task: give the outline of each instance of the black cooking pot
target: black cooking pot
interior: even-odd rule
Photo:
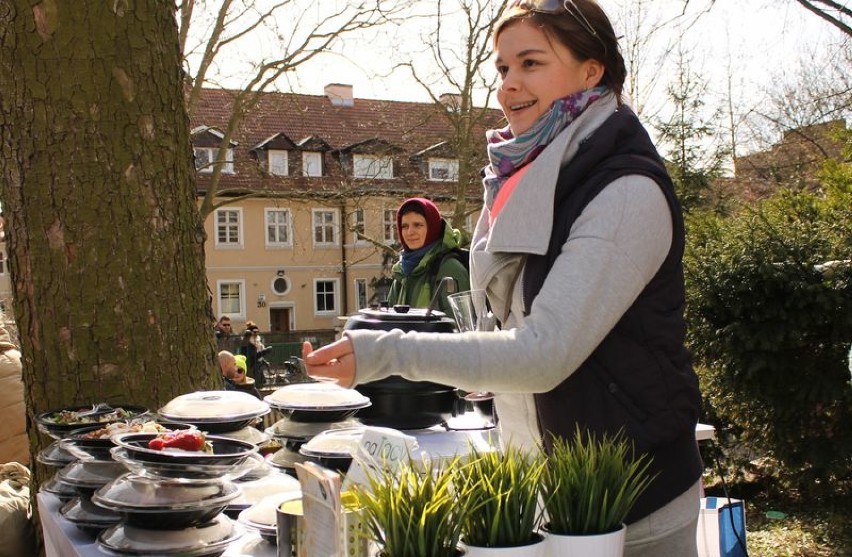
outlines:
[[[358,385],[355,389],[372,400],[372,406],[358,411],[357,418],[365,424],[404,429],[421,429],[440,424],[463,411],[463,405],[456,393],[454,387],[431,382],[414,382],[395,375],[381,380]],[[406,331],[449,333],[457,332],[455,322],[440,311],[431,311],[398,305],[392,308],[364,309],[349,318],[344,328],[348,330],[364,329],[389,331],[395,329]]]

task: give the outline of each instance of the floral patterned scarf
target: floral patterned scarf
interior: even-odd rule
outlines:
[[[490,130],[486,133],[488,154],[490,163],[485,169],[484,185],[486,206],[490,209],[503,183],[520,168],[532,161],[546,148],[549,143],[583,112],[587,107],[602,96],[608,90],[603,85],[594,88],[578,92],[556,100],[548,111],[541,115],[529,129],[518,137],[514,136],[508,126],[498,130]]]

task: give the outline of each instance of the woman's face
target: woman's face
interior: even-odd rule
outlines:
[[[603,66],[596,60],[579,61],[567,47],[557,41],[549,39],[541,29],[525,19],[510,24],[501,31],[495,43],[495,62],[500,80],[497,97],[514,135],[518,136],[528,130],[538,117],[549,110],[555,100],[597,85],[603,74]]]
[[[401,217],[401,226],[402,238],[410,250],[416,250],[424,246],[428,231],[427,224],[425,217],[415,212],[408,212]]]

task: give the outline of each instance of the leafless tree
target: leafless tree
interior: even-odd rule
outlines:
[[[852,20],[852,9],[847,2],[843,2],[832,0],[796,0],[801,6],[810,11],[840,30],[848,36],[852,37],[852,26],[850,26],[850,20]]]
[[[253,109],[264,92],[274,89],[281,78],[332,47],[336,42],[346,35],[388,22],[400,11],[404,3],[390,0],[363,0],[355,2],[324,2],[320,3],[297,0],[217,0],[212,2],[200,0],[180,0],[177,4],[180,44],[183,55],[187,86],[186,101],[188,113],[192,117],[198,109],[202,88],[216,83],[210,77],[215,66],[240,55],[250,38],[263,46],[254,50],[262,55],[251,63],[251,70],[240,89],[233,92],[228,125],[221,132],[222,138],[217,160],[213,162],[211,181],[200,208],[202,220],[217,208],[216,198],[223,194],[237,195],[237,199],[260,194],[249,192],[220,192],[218,186],[229,144],[240,126],[246,113]]]
[[[459,163],[455,194],[456,204],[451,220],[454,227],[461,228],[468,213],[467,200],[472,191],[478,192],[479,172],[484,156],[484,143],[483,130],[487,125],[496,123],[495,110],[487,108],[496,80],[496,71],[486,67],[491,58],[493,26],[505,10],[506,2],[494,0],[436,0],[436,13],[429,16],[435,20],[434,31],[423,37],[423,43],[431,55],[428,63],[404,62],[401,66],[408,69],[415,80],[420,85],[449,124],[453,134],[448,146],[458,159]]]

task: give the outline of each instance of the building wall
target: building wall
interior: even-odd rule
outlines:
[[[217,318],[226,312],[218,294],[221,281],[237,281],[241,286],[241,312],[230,314],[235,331],[241,331],[246,320],[254,321],[263,331],[274,330],[273,315],[284,310],[289,312],[289,325],[292,330],[323,330],[339,328],[343,322],[339,317],[356,313],[365,300],[358,301],[357,281],[366,282],[366,304],[381,302],[374,281],[389,276],[389,264],[396,260],[395,254],[387,255],[377,244],[385,244],[385,210],[392,217],[402,198],[377,196],[339,202],[316,199],[288,199],[252,198],[229,204],[220,209],[235,211],[239,218],[240,242],[236,245],[224,245],[217,241],[216,213],[211,214],[205,222],[207,271],[208,285],[213,296],[213,310]],[[266,211],[288,209],[291,219],[290,244],[284,247],[267,244]],[[313,213],[317,209],[337,211],[337,241],[329,245],[317,245],[314,240]],[[332,312],[317,311],[317,280],[332,281],[335,286],[335,306]],[[363,210],[365,234],[369,239],[356,239],[353,229],[353,214],[357,208]],[[275,293],[272,283],[282,276],[289,282],[289,289],[282,293]],[[444,203],[440,208],[447,215],[453,210],[451,203]],[[472,215],[468,222],[475,222],[477,215]]]

